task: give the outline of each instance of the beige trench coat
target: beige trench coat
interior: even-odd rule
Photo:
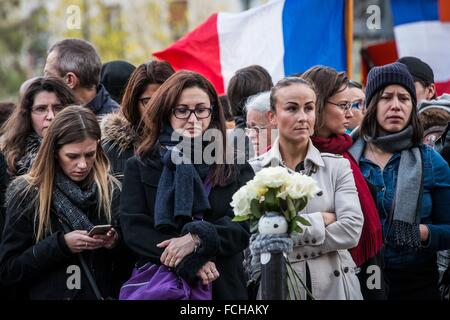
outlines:
[[[361,234],[363,223],[363,217],[353,176],[348,160],[339,155],[318,152],[310,140],[307,154],[304,162],[306,171],[311,171],[311,177],[315,179],[324,194],[313,198],[299,214],[311,222],[311,227],[302,226],[303,232],[294,237],[294,250],[289,255],[289,261],[305,283],[306,277],[306,263],[310,271],[312,292],[315,299],[347,300],[362,299],[359,281],[355,273],[356,266],[348,250],[357,245]],[[268,166],[285,166],[281,157],[277,138],[270,151],[250,161],[255,173]],[[325,227],[321,212],[331,212],[336,214],[337,221]],[[306,292],[302,288],[302,298],[306,299]]]

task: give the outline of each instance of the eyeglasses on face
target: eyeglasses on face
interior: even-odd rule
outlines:
[[[148,104],[151,99],[151,97],[144,97],[137,100],[142,104],[143,108],[144,107]]]
[[[50,104],[48,105],[36,105],[32,106],[31,111],[34,114],[40,116],[47,115],[50,111],[50,110],[54,113],[52,114],[56,114],[61,111],[64,107],[62,104]]]
[[[245,128],[245,132],[248,134],[252,132],[254,132],[258,134],[261,131],[268,128],[268,124],[267,126],[260,126],[254,125],[256,126],[247,127]]]
[[[336,103],[329,101],[326,102],[329,103],[338,107],[342,110],[340,111],[346,112],[352,108],[352,104],[351,102],[343,103]]]
[[[186,106],[177,106],[172,109],[172,112],[176,118],[181,119],[188,119],[190,118],[192,113],[194,113],[195,117],[199,120],[200,119],[204,119],[208,118],[211,114],[212,110],[212,106],[208,108],[209,107],[202,107],[204,106],[197,107],[194,109],[190,109]]]

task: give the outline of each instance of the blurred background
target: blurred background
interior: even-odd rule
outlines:
[[[220,11],[231,12],[239,12],[268,2],[268,0],[134,0],[130,1],[110,0],[0,0],[0,101],[8,100],[16,102],[18,89],[24,80],[42,74],[47,50],[51,44],[61,39],[71,37],[86,39],[94,44],[100,55],[103,63],[118,59],[127,60],[136,65],[140,64],[152,57],[152,53],[163,49],[200,24],[213,13]],[[386,43],[394,38],[389,0],[355,0],[354,5],[353,79],[361,80],[362,74],[361,67],[363,59],[367,54],[364,49],[374,43]],[[366,26],[369,15],[366,10],[371,4],[380,7],[381,27],[371,30]]]

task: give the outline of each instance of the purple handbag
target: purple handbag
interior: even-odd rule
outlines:
[[[139,268],[135,267],[130,278],[121,288],[119,296],[119,300],[212,300],[212,289],[211,284],[207,285],[203,285],[201,281],[197,281],[192,287],[183,279],[170,269],[164,265],[157,265],[150,262]]]

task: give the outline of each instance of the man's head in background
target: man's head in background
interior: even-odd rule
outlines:
[[[413,77],[416,90],[417,101],[419,102],[423,100],[430,100],[436,98],[436,88],[434,82],[434,75],[433,71],[430,66],[419,58],[415,57],[407,56],[409,57],[403,57],[397,60],[406,66]]]

